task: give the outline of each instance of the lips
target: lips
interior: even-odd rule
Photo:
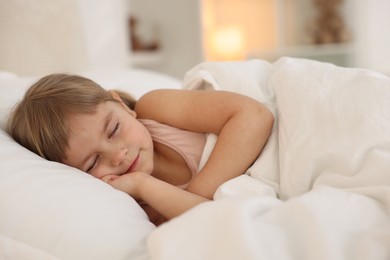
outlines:
[[[134,159],[133,163],[132,163],[127,171],[127,173],[129,173],[133,171],[135,171],[133,170],[137,167],[140,157],[139,153],[135,159]]]

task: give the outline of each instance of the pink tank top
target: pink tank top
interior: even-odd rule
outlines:
[[[206,135],[201,133],[193,132],[176,128],[153,120],[143,119],[138,120],[147,128],[150,133],[153,140],[170,148],[177,152],[186,162],[192,174],[192,177],[189,183],[182,185],[177,186],[179,187],[185,189],[198,172],[198,168],[201,157],[206,141]]]

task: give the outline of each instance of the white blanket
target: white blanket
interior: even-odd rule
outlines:
[[[256,60],[243,62],[207,63],[200,64],[188,72],[184,80],[184,87],[191,89],[213,88],[239,92],[255,98],[265,103],[273,112],[276,118],[273,132],[263,152],[247,173],[221,185],[214,197],[214,201],[202,204],[160,227],[150,235],[147,242],[151,259],[300,259],[355,259],[390,260],[390,79],[375,72],[357,69],[342,68],[329,64],[299,59],[283,58],[273,64]],[[205,151],[203,160],[207,159],[216,137],[210,135]]]

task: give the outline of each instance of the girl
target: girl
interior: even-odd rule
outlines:
[[[23,99],[16,107],[8,122],[8,132],[17,142],[46,159],[63,163],[75,167],[104,181],[149,206],[144,207],[152,222],[158,224],[163,221],[155,211],[168,220],[200,203],[211,199],[220,184],[245,172],[262,150],[271,132],[273,121],[272,113],[262,104],[248,97],[230,92],[217,91],[155,90],[144,95],[136,102],[123,93],[105,90],[93,81],[79,76],[62,74],[54,74],[42,78],[28,89]],[[206,140],[205,133],[213,133],[218,135],[218,140],[208,160],[202,169],[197,169]]]

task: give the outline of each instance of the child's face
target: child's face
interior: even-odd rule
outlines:
[[[127,108],[124,104],[108,101],[99,105],[95,114],[79,114],[70,116],[69,123],[70,134],[69,143],[69,148],[65,150],[66,159],[62,162],[89,173],[95,177],[101,179],[107,175],[120,175],[131,172],[140,171],[151,174],[153,170],[153,145],[151,137],[147,130],[136,118],[136,113]]]

